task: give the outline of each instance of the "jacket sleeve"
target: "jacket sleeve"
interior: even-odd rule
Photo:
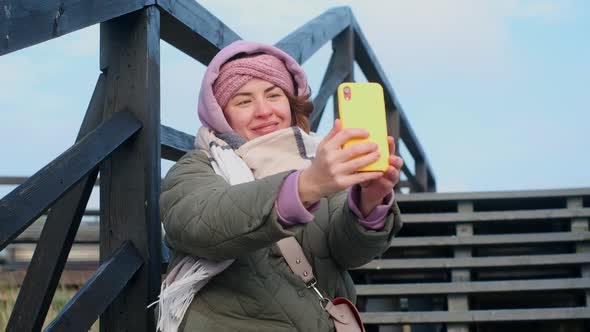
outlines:
[[[281,185],[288,172],[281,173],[247,183],[231,186],[221,177],[214,172],[206,155],[199,151],[193,151],[181,158],[171,169],[164,180],[160,199],[161,217],[166,233],[166,240],[172,248],[193,255],[213,260],[222,260],[235,258],[245,253],[265,247],[285,237],[292,236],[292,232],[284,229],[279,223],[274,203]]]
[[[369,230],[358,223],[358,219],[348,206],[347,192],[342,192],[328,199],[330,221],[328,231],[328,239],[330,252],[333,258],[342,268],[347,269],[354,268],[367,263],[387,250],[393,236],[401,229],[402,223],[399,208],[394,201],[387,215],[384,227],[379,230]]]

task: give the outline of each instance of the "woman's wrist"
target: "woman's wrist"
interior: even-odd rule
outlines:
[[[367,195],[364,194],[364,190],[361,186],[359,201],[360,205],[359,208],[364,217],[368,216],[375,208],[383,203],[383,198],[379,199],[367,199]]]
[[[307,208],[315,203],[320,200],[322,196],[318,189],[320,189],[316,185],[309,177],[309,173],[307,169],[300,173],[298,181],[298,189],[299,197],[303,205]]]

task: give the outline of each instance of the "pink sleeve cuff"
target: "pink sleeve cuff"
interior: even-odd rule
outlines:
[[[318,210],[320,205],[318,201],[306,209],[300,199],[298,191],[298,180],[302,170],[293,173],[288,176],[283,183],[276,201],[276,208],[279,222],[286,227],[298,224],[303,224],[311,222],[314,218],[312,213]]]
[[[356,185],[350,189],[348,196],[348,205],[352,212],[357,216],[359,224],[368,229],[375,230],[380,230],[384,227],[387,215],[394,201],[394,192],[388,195],[384,199],[383,204],[376,206],[365,218],[358,207],[360,204],[360,186]]]

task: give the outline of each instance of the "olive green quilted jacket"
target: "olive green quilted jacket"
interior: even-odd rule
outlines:
[[[285,237],[296,236],[314,270],[320,288],[330,297],[343,296],[356,301],[354,286],[347,270],[364,264],[384,252],[393,236],[402,227],[398,206],[394,204],[383,231],[371,231],[361,227],[347,205],[345,192],[322,199],[320,209],[314,213],[315,219],[310,224],[283,228],[278,221],[274,204],[281,184],[289,172],[284,172],[251,182],[232,186],[215,173],[204,152],[194,151],[184,156],[169,172],[164,181],[160,200],[162,221],[166,231],[166,240],[174,255],[184,253],[214,260],[235,259],[234,263],[222,273],[214,277],[195,297],[180,327],[180,331],[243,331],[260,332],[301,331],[333,331],[333,325],[320,305],[318,298],[290,269],[282,257],[275,243]],[[174,266],[177,260],[173,259],[170,266]]]

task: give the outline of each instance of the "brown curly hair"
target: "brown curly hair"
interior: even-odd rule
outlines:
[[[312,112],[314,107],[313,103],[310,99],[310,95],[298,96],[292,96],[286,93],[291,109],[292,125],[297,126],[302,129],[307,133],[311,132],[310,131],[309,122],[309,117]]]

